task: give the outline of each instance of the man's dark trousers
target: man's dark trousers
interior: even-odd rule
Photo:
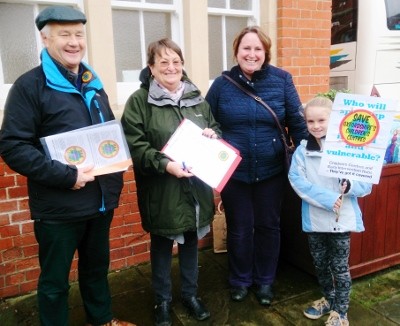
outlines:
[[[92,324],[104,324],[112,319],[110,292],[107,277],[109,265],[109,230],[113,215],[113,210],[105,214],[100,213],[93,217],[75,222],[64,223],[35,221],[34,228],[36,239],[39,245],[39,259],[41,270],[38,285],[38,301],[41,324],[45,326],[68,325],[68,306],[69,276],[72,260],[77,249],[79,258],[78,265],[79,286],[87,317],[87,321]]]

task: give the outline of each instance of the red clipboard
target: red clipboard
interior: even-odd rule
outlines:
[[[221,192],[242,159],[238,150],[223,139],[210,139],[202,135],[202,129],[189,119],[184,119],[161,151],[165,154],[172,160],[178,162],[185,162],[186,165],[191,167],[191,171],[194,175],[213,188],[218,192]]]

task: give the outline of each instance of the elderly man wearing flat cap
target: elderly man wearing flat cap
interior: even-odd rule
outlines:
[[[41,54],[41,65],[20,76],[11,88],[6,102],[3,123],[0,135],[0,154],[9,167],[27,178],[31,217],[34,221],[34,233],[39,246],[39,260],[41,269],[37,293],[41,325],[56,326],[68,325],[68,299],[70,267],[76,250],[78,251],[78,267],[79,285],[88,325],[134,325],[113,318],[111,307],[111,297],[107,277],[109,265],[109,231],[115,208],[118,206],[119,198],[123,185],[122,173],[115,173],[94,177],[90,173],[90,168],[81,169],[72,164],[67,165],[47,157],[39,138],[109,121],[114,119],[107,97],[100,80],[92,68],[81,61],[85,53],[86,46],[84,25],[87,19],[83,13],[70,7],[50,6],[40,12],[36,19],[36,24],[40,32],[44,48]]]

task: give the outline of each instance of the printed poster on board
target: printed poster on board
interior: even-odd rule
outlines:
[[[328,176],[361,181],[378,184],[385,156],[387,145],[389,140],[391,127],[398,107],[398,101],[394,99],[388,99],[377,97],[343,93],[337,93],[333,105],[326,137],[325,145],[318,174]]]

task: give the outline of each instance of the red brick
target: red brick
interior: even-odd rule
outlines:
[[[133,266],[141,263],[148,262],[150,259],[150,252],[146,252],[144,253],[132,256],[127,258],[127,266]]]
[[[5,250],[9,249],[9,248],[13,247],[13,239],[11,238],[3,238],[5,239],[0,239],[0,258],[2,258],[1,255],[2,257],[1,253]],[[0,271],[1,269],[1,263],[0,265]],[[1,259],[0,259],[1,262],[3,260]],[[1,276],[3,274],[1,273],[0,273]]]
[[[0,217],[0,226],[6,225],[10,224],[10,218],[9,214],[1,214]],[[0,251],[1,249],[1,244],[0,246]]]
[[[22,260],[19,260],[15,262],[16,270],[21,271],[29,270],[39,265],[38,257],[29,257],[31,258],[26,258]]]
[[[3,201],[7,199],[7,193],[5,188],[0,188],[0,200]]]
[[[125,236],[125,235],[130,233],[131,231],[131,229],[130,228],[118,226],[119,227],[114,227],[110,229],[110,238],[112,239]]]
[[[20,292],[23,293],[27,293],[36,290],[37,286],[37,280],[33,280],[31,281],[26,281],[20,285]]]
[[[69,276],[69,280],[70,282],[74,282],[78,281],[78,273],[76,269],[72,270],[71,271]]]
[[[121,248],[115,249],[110,251],[110,259],[113,261],[125,258],[133,255],[133,251],[131,247],[130,249],[129,247],[127,248]]]
[[[128,186],[129,192],[133,194],[135,194],[137,190],[136,185],[136,183],[130,183]]]
[[[0,156],[0,176],[4,176],[5,172],[5,164],[1,158]]]
[[[118,227],[120,227],[124,225],[123,217],[121,216],[114,216],[113,220],[112,221],[111,227],[112,229]]]
[[[22,229],[22,234],[29,234],[34,232],[33,228],[34,226],[33,221],[31,220],[26,222],[21,225]]]
[[[138,223],[133,225],[133,231],[132,229],[133,234],[137,235],[141,235],[140,236],[145,232],[142,227],[141,224]]]
[[[24,282],[25,280],[25,275],[23,272],[19,272],[19,273],[8,275],[7,275],[5,280],[6,286],[17,285],[18,285]]]
[[[29,221],[30,219],[30,215],[29,211],[25,210],[16,212],[10,214],[11,216],[11,223],[15,223],[25,221]]]
[[[36,245],[32,245],[23,247],[23,251],[24,257],[28,258],[29,257],[36,257],[38,254],[38,244],[34,244]]]
[[[123,175],[123,179],[125,184],[126,183],[130,181],[134,182],[135,178],[134,180],[134,174],[132,168],[132,167],[127,170],[129,171],[126,171]]]
[[[131,225],[139,222],[137,220],[135,214],[124,214],[124,215],[120,217],[123,219],[125,224],[127,225]]]
[[[0,298],[5,298],[15,296],[15,295],[20,293],[18,285],[14,285],[10,286],[5,286],[1,288],[0,289]]]
[[[5,188],[14,187],[16,185],[15,178],[14,176],[2,176],[0,179],[0,188]]]
[[[126,259],[120,259],[118,260],[112,261],[110,265],[110,270],[117,270],[122,269],[127,267]]]
[[[304,10],[306,9],[314,11],[315,10],[317,10],[317,4],[319,0],[318,1],[314,0],[298,0],[298,8],[302,8]]]
[[[33,269],[25,271],[26,276],[26,280],[28,281],[35,280],[37,281],[39,277],[40,273],[40,268],[38,267]]]
[[[28,194],[27,187],[25,186],[20,186],[11,188],[8,189],[9,199],[19,198],[26,197],[28,196]]]
[[[143,253],[149,251],[149,248],[147,243],[139,243],[141,244],[134,245],[133,248],[133,252],[135,255],[141,253]]]
[[[124,247],[124,243],[125,244],[124,238],[117,238],[113,239],[110,239],[110,248],[112,249]]]
[[[133,233],[123,238],[124,240],[124,245],[127,246],[131,246],[136,245],[140,243],[148,243],[149,241],[149,236],[146,232],[142,231],[141,233]]]
[[[0,212],[6,213],[4,212],[10,212],[17,211],[18,209],[18,204],[16,200],[11,200],[13,201],[1,201],[0,204]]]
[[[21,210],[29,210],[29,203],[28,198],[24,198],[26,199],[22,199],[18,200],[18,209]]]
[[[0,265],[0,275],[5,275],[3,276],[14,273],[16,270],[15,263],[13,262],[5,262],[4,259]]]
[[[0,227],[0,238],[4,238],[16,236],[20,235],[19,226],[17,225],[8,225]]]

